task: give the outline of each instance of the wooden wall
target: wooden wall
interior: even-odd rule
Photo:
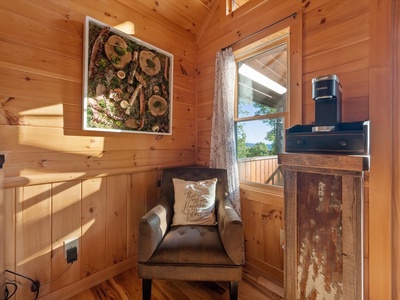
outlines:
[[[372,233],[366,235],[366,299],[390,299],[392,269],[391,232],[391,160],[393,156],[391,140],[397,141],[391,118],[391,69],[390,24],[395,13],[390,6],[393,1],[298,0],[294,1],[268,0],[246,14],[237,13],[230,17],[221,17],[217,0],[196,36],[165,18],[157,16],[137,1],[132,6],[129,0],[36,0],[0,1],[0,5],[0,140],[0,152],[7,154],[4,169],[5,200],[4,229],[6,268],[23,272],[46,283],[41,291],[43,299],[71,295],[92,284],[119,272],[135,263],[135,219],[154,204],[160,169],[171,166],[196,164],[208,166],[212,113],[215,52],[296,11],[302,12],[303,25],[302,40],[303,48],[301,113],[304,125],[313,122],[314,109],[311,97],[311,77],[329,73],[337,73],[343,86],[343,121],[373,120],[370,192],[366,194],[366,229],[372,228]],[[134,22],[136,37],[174,54],[174,91],[173,134],[168,136],[82,132],[82,55],[83,21],[86,14],[112,26],[128,21]],[[279,280],[282,269],[282,254],[276,244],[282,224],[280,217],[283,207],[282,193],[269,193],[242,185],[243,214],[246,230],[248,263],[259,266],[259,271]],[[79,259],[68,269],[61,252],[61,241],[80,234]],[[28,286],[20,290],[19,297],[28,292]],[[270,223],[264,216],[277,216]],[[120,234],[114,235],[115,227]]]
[[[343,87],[343,98],[342,121],[347,122],[373,119],[371,133],[371,178],[367,183],[364,203],[365,233],[365,299],[390,299],[392,285],[390,279],[392,275],[391,225],[392,181],[392,144],[391,139],[392,129],[391,92],[393,88],[392,71],[390,64],[392,57],[391,36],[393,28],[390,21],[396,16],[390,0],[386,2],[357,0],[353,1],[329,0],[316,0],[278,1],[272,0],[264,2],[246,14],[242,14],[239,10],[232,15],[226,17],[216,12],[198,42],[198,54],[197,113],[198,147],[197,164],[207,165],[209,156],[212,110],[214,67],[215,54],[220,49],[238,42],[246,46],[246,37],[298,10],[302,12],[303,20],[302,43],[302,99],[291,99],[301,102],[302,120],[303,124],[311,124],[314,120],[314,102],[311,97],[311,78],[326,74],[337,74]],[[268,242],[277,243],[279,226],[274,223],[267,229],[263,218],[252,219],[253,225],[244,228],[248,246],[246,250],[247,257],[257,257],[257,261],[248,259],[248,264],[255,264],[266,274],[279,279],[267,263],[267,257],[281,258],[278,247],[273,246],[269,251],[263,248]],[[241,185],[242,197],[243,219],[248,220],[264,211],[283,210],[283,196],[277,204],[275,195],[271,196],[265,191],[258,191],[256,196],[248,186]]]
[[[2,163],[0,163],[1,166],[0,171],[0,295],[4,295],[5,291],[5,286],[4,284],[6,279],[5,268],[6,270],[5,263],[5,253],[6,245],[5,240],[6,242],[5,232],[6,234],[5,227],[5,206],[4,187],[3,189],[4,181],[4,174],[2,167]]]
[[[279,284],[283,286],[284,276],[284,248],[285,244],[283,238],[283,246],[281,243],[280,231],[284,229],[284,206],[282,190],[277,189],[267,192],[261,188],[250,185],[242,185],[241,190],[241,204],[245,235],[245,247],[246,271],[252,271],[261,274]]]
[[[395,126],[398,112],[394,110],[398,101],[398,86],[395,78],[398,71],[393,64],[399,57],[399,52],[397,48],[398,42],[394,36],[398,31],[398,1],[388,1],[382,2],[370,0],[370,40],[369,47],[370,51],[369,72],[369,108],[371,124],[371,162],[369,204],[369,256],[368,267],[370,271],[369,283],[370,287],[370,299],[378,299],[382,298],[397,299],[394,292],[398,287],[398,275],[400,270],[394,263],[394,253],[399,245],[393,237],[396,224],[392,220],[397,220],[399,216],[393,208],[398,200],[395,196],[399,194],[400,186],[395,174],[399,166],[397,160],[399,143],[397,130]]]
[[[0,112],[1,120],[0,134],[3,141],[1,150],[8,153],[5,174],[6,185],[20,185],[16,181],[22,181],[21,177],[25,177],[25,182],[46,181],[47,174],[74,172],[90,172],[94,170],[108,170],[126,168],[147,167],[154,168],[166,165],[190,164],[195,162],[195,137],[192,133],[195,127],[195,37],[172,23],[166,19],[152,17],[151,11],[137,3],[136,11],[114,0],[90,1],[30,1],[20,0],[13,3],[2,2],[0,7],[2,36],[0,49],[1,85],[0,95],[2,104]],[[173,134],[169,136],[134,134],[113,134],[89,132],[82,131],[82,78],[83,22],[86,14],[107,24],[114,26],[129,20],[135,24],[135,36],[169,52],[174,55],[173,124]]]
[[[0,103],[0,152],[7,154],[4,170],[5,196],[5,225],[6,268],[39,280],[43,284],[39,294],[45,299],[66,297],[136,264],[137,243],[136,236],[138,218],[153,206],[158,193],[157,184],[161,169],[173,166],[196,164],[195,108],[196,45],[195,36],[167,19],[153,14],[151,10],[139,3],[128,6],[121,0],[70,0],[66,1],[48,0],[19,0],[13,2],[1,1],[0,6]],[[83,24],[86,14],[113,27],[128,20],[135,24],[135,37],[174,54],[173,133],[167,136],[94,132],[82,131]],[[79,236],[79,260],[68,266],[63,253],[63,240]],[[17,299],[31,299],[30,284],[20,287]]]
[[[392,132],[394,144],[394,157],[393,166],[394,177],[393,184],[394,182],[393,209],[394,215],[393,222],[392,243],[393,251],[392,255],[393,257],[394,273],[393,282],[400,282],[400,201],[400,137],[398,133],[400,132],[400,121],[398,117],[395,117],[393,125],[393,132]],[[394,94],[392,99],[393,105],[393,116],[399,116],[400,114],[400,53],[396,50],[400,48],[400,4],[397,0],[394,10],[394,39],[393,48],[395,55],[394,59],[393,90]],[[400,299],[400,285],[393,284],[393,293],[392,295],[393,299]]]
[[[123,174],[80,180],[74,180],[66,182],[46,183],[6,189],[6,221],[9,227],[6,231],[6,249],[7,267],[41,282],[40,296],[44,299],[52,299],[62,296],[66,297],[88,288],[87,287],[119,273],[136,264],[138,223],[141,216],[154,205],[158,195],[157,184],[160,178],[160,171],[149,171],[139,173]],[[64,254],[63,241],[79,237],[78,260],[72,264],[67,264]],[[23,285],[18,290],[17,299],[29,299],[33,296],[29,285]]]
[[[311,97],[311,78],[326,74],[337,74],[343,87],[343,121],[347,122],[365,120],[369,119],[368,103],[369,49],[369,5],[368,1],[358,0],[350,2],[334,0],[308,1],[271,1],[261,5],[241,18],[235,16],[222,18],[217,12],[199,42],[198,61],[199,61],[197,90],[198,112],[197,122],[198,130],[198,164],[207,164],[209,157],[209,139],[211,130],[213,89],[215,53],[222,48],[246,39],[247,36],[299,10],[303,15],[303,53],[302,72],[303,98],[294,101],[302,101],[302,120],[304,124],[311,124],[314,120],[314,102]],[[245,45],[245,41],[241,44]]]

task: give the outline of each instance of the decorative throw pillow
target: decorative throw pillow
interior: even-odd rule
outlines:
[[[215,208],[215,194],[217,178],[204,180],[196,182],[194,181],[186,181],[181,179],[173,178],[173,181],[175,194],[174,215],[172,225],[216,225]]]

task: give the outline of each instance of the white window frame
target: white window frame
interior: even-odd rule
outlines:
[[[297,124],[302,124],[302,86],[303,88],[302,78],[302,13],[298,12],[295,18],[289,18],[284,20],[265,29],[248,39],[248,43],[239,43],[232,47],[236,60],[242,60],[247,56],[261,52],[260,47],[265,48],[286,35],[288,43],[288,75],[286,112],[268,115],[268,118],[280,117],[284,116],[284,124],[286,129]],[[262,188],[267,188],[273,190],[282,190],[282,187],[265,184],[246,181],[241,181],[241,185],[247,185]],[[235,122],[237,115],[237,103],[235,103]],[[264,119],[264,115],[260,118]]]

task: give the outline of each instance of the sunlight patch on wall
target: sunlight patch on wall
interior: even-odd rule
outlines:
[[[90,220],[86,223],[82,225],[82,236],[86,233],[95,222],[95,218],[94,218]]]
[[[113,27],[125,33],[130,35],[134,35],[135,33],[135,26],[133,22],[128,21],[121,23]]]
[[[62,103],[61,103],[53,105],[39,107],[26,110],[20,112],[19,115],[24,116],[56,116],[63,115],[63,107]]]

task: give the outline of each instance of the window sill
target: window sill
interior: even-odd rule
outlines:
[[[240,189],[243,189],[256,192],[272,195],[277,196],[282,196],[283,198],[283,187],[269,185],[245,181],[240,181]]]

